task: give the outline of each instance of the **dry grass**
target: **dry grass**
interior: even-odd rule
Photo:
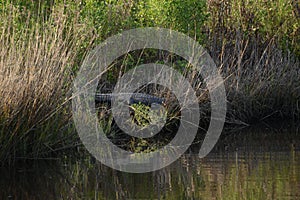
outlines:
[[[77,57],[83,44],[90,35],[86,26],[78,21],[78,17],[75,12],[71,13],[66,10],[63,5],[56,5],[46,20],[43,16],[33,21],[30,12],[21,12],[12,5],[7,5],[8,10],[2,13],[0,19],[1,23],[0,44],[0,111],[1,127],[0,135],[1,145],[0,159],[5,158],[10,155],[20,154],[23,150],[24,156],[34,148],[37,154],[41,151],[38,146],[46,147],[50,143],[55,142],[47,139],[57,137],[56,141],[64,136],[57,132],[59,128],[66,125],[71,114],[66,112],[64,105],[68,100],[70,93],[69,89],[72,82],[72,75]],[[25,23],[17,23],[19,19],[24,17]],[[43,130],[38,133],[34,131],[38,129]]]
[[[225,42],[226,38],[221,39],[221,45],[216,47],[210,46],[211,54],[218,66],[221,73],[225,79],[225,83],[228,101],[228,117],[229,121],[240,120],[249,123],[271,117],[290,118],[290,119],[298,117],[300,112],[299,106],[300,84],[300,75],[299,59],[288,50],[284,51],[278,48],[278,44],[272,39],[263,44],[259,39],[254,37],[250,38],[242,38],[236,33],[231,33],[236,35],[236,38],[229,43]]]

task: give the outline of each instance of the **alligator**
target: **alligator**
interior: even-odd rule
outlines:
[[[118,96],[116,95],[121,95],[121,97],[125,100],[129,98],[129,105],[141,103],[147,106],[152,106],[150,105],[154,103],[156,104],[165,105],[166,100],[164,99],[166,98],[162,98],[147,94],[143,93],[122,93],[118,94],[106,93],[105,94],[101,93],[96,93],[95,98],[96,103],[99,103],[103,104],[103,103],[111,105],[112,101]]]

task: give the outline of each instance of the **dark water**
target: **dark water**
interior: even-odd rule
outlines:
[[[214,150],[205,159],[199,159],[196,153],[188,153],[169,166],[161,170],[143,174],[133,174],[116,171],[98,163],[94,163],[90,158],[82,159],[66,158],[56,161],[27,162],[14,168],[2,168],[0,174],[0,199],[226,199],[300,199],[300,133],[296,128],[278,129],[263,128],[259,130],[244,130],[238,133],[233,133],[222,139]]]

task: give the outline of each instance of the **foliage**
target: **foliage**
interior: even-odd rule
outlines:
[[[102,1],[86,0],[82,2],[82,16],[89,19],[89,22],[93,25],[97,32],[100,40],[124,30],[140,27],[162,27],[174,29],[186,33],[193,37],[202,38],[203,36],[201,30],[207,15],[205,13],[205,9],[206,5],[204,0],[189,0],[185,1],[175,0],[164,0],[160,1],[152,0],[140,1],[142,0],[128,1],[106,0]]]
[[[241,35],[248,37],[246,38],[254,37],[262,42],[268,41],[272,39],[276,39],[281,44],[281,48],[286,49],[288,48],[293,51],[299,56],[300,50],[299,42],[300,38],[299,30],[300,26],[300,9],[296,2],[292,0],[269,0],[271,1],[260,0],[256,1],[252,0],[247,0],[243,1],[239,0],[228,0],[224,1],[210,1],[208,4],[208,11],[210,14],[210,19],[206,22],[210,31],[218,35],[219,39],[226,37],[230,42],[236,31],[239,31]]]

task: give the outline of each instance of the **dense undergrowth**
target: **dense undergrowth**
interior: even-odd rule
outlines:
[[[87,52],[108,37],[125,30],[140,27],[165,27],[182,32],[195,39],[206,48],[217,65],[220,73],[225,81],[228,103],[227,123],[245,125],[268,119],[299,119],[300,109],[300,69],[299,64],[300,46],[299,42],[300,10],[296,1],[288,0],[273,1],[231,0],[226,1],[172,0],[120,1],[112,0],[98,1],[90,0],[74,1],[23,1],[0,1],[0,97],[0,160],[11,161],[18,157],[36,158],[46,156],[77,145],[79,141],[72,124],[70,104],[72,97],[72,81]],[[107,91],[111,90],[119,75],[141,63],[160,62],[174,67],[189,78],[198,94],[203,113],[209,117],[209,96],[203,80],[189,71],[188,63],[175,56],[164,52],[150,50],[132,52],[116,61],[111,70],[107,71],[101,80]],[[173,107],[169,104],[170,118],[175,119],[178,113],[172,111]],[[139,141],[127,148],[134,150],[145,141]],[[172,96],[165,90],[156,94],[168,98]]]

